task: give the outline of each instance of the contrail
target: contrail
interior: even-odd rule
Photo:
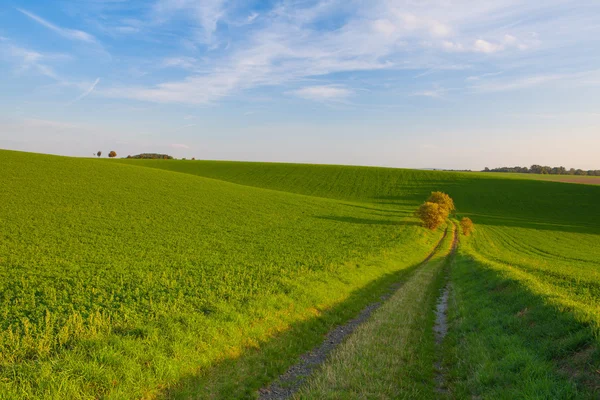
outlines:
[[[73,104],[81,100],[91,94],[100,80],[100,78],[97,78],[91,86],[83,93],[70,103],[68,104]]]

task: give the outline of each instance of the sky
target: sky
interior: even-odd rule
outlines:
[[[488,167],[540,164],[588,169],[600,169],[600,2],[596,0],[259,0],[77,0],[3,0],[0,6],[0,148],[84,157],[115,150],[119,156],[148,152],[167,153],[179,158],[325,163],[417,168],[477,169]]]

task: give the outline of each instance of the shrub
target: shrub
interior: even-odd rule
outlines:
[[[114,151],[110,151],[109,155],[107,155],[111,158],[113,158],[117,156],[117,153]]]
[[[455,207],[454,203],[452,199],[448,194],[441,192],[437,191],[432,193],[427,202],[434,203],[438,204],[441,208],[444,208],[447,212],[446,216],[455,211]]]
[[[97,157],[99,157],[103,154],[101,153],[103,152],[99,151],[96,153]]]
[[[474,229],[474,225],[471,219],[467,217],[465,217],[461,219],[460,223],[464,236],[468,236],[472,233]]]
[[[427,228],[434,230],[445,221],[448,216],[447,210],[436,203],[430,202],[426,202],[418,208],[415,215],[423,221],[423,225]]]

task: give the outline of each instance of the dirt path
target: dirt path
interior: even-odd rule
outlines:
[[[436,345],[438,356],[434,366],[436,371],[435,374],[436,392],[443,394],[447,393],[445,370],[442,362],[441,347],[444,339],[448,332],[447,312],[448,306],[448,302],[450,291],[449,282],[447,281],[442,289],[436,305],[434,332]],[[459,227],[455,226],[452,246],[451,251],[448,257],[449,261],[457,249],[459,239],[458,228]]]
[[[381,301],[371,303],[362,310],[357,317],[351,320],[345,324],[337,327],[327,334],[323,343],[319,346],[301,356],[299,362],[292,366],[269,386],[259,390],[259,399],[264,400],[278,400],[289,399],[300,387],[317,367],[324,363],[328,355],[349,335],[359,326],[369,318],[371,314],[381,306],[383,302],[403,286],[401,283],[396,283],[390,287],[389,293],[381,297]],[[448,227],[434,249],[430,253],[420,264],[420,266],[425,265],[438,251],[448,233]]]

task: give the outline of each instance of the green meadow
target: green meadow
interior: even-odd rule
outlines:
[[[354,317],[364,307],[381,298],[395,282],[405,282],[366,327],[346,342],[383,351],[370,341],[394,331],[382,322],[411,317],[411,328],[402,332],[406,340],[388,342],[403,348],[388,352],[412,361],[389,371],[402,378],[402,385],[391,389],[375,379],[364,380],[365,397],[409,398],[413,392],[425,398],[597,398],[600,392],[600,186],[553,182],[491,174],[427,171],[369,167],[209,161],[98,159],[71,158],[0,150],[0,398],[64,399],[251,398],[322,341],[328,331]],[[455,255],[444,253],[423,264],[444,235],[444,227],[432,232],[421,227],[413,212],[434,190],[449,193],[457,206],[457,217],[469,216],[476,225],[472,237],[462,236]],[[297,395],[301,398],[319,398],[330,381],[341,386],[358,378],[343,367],[367,359],[352,348],[339,348]],[[450,289],[449,332],[442,345],[437,345],[431,332],[437,290],[447,283]],[[444,391],[435,392],[435,359],[444,364]]]

